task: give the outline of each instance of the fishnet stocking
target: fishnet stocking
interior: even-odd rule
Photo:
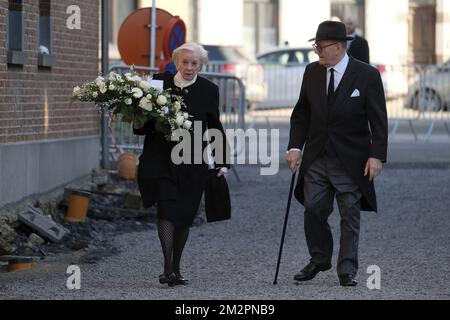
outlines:
[[[180,269],[180,264],[182,253],[186,244],[189,233],[189,227],[175,227],[173,223],[167,220],[158,219],[158,233],[161,244],[162,249],[164,258],[164,272],[167,276],[173,272],[178,276],[181,276]]]

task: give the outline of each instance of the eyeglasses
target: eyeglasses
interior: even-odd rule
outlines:
[[[317,52],[322,52],[322,50],[330,46],[337,44],[339,42],[336,42],[326,45],[321,46],[316,43],[315,43],[312,45],[313,49]]]

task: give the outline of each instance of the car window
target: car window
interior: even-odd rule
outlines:
[[[237,49],[233,47],[220,46],[204,45],[205,50],[209,51],[208,52],[208,59],[211,61],[248,61],[249,59],[245,56]]]
[[[296,51],[295,54],[295,56],[297,59],[296,63],[303,64],[307,62],[306,60],[305,62],[305,56],[303,52],[301,51]]]
[[[260,57],[258,60],[260,63],[267,64],[287,64],[289,60],[289,53],[285,52],[274,52],[276,53],[271,53]]]
[[[308,51],[307,56],[307,63],[309,63],[313,62],[318,61],[318,55],[312,50],[310,51]]]

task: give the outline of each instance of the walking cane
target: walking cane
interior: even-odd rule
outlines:
[[[282,254],[283,247],[286,230],[291,201],[294,184],[296,173],[297,171],[292,174],[292,175],[287,205],[285,216],[284,223],[281,240],[277,264],[275,278],[273,284],[276,285],[277,283],[278,274],[279,270],[280,262]]]

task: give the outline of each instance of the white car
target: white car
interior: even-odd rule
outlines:
[[[296,48],[281,48],[272,50],[257,55],[257,60],[264,68],[264,74],[268,89],[268,98],[262,102],[255,106],[260,109],[267,108],[273,108],[294,107],[298,99],[302,81],[306,65],[314,61],[318,61],[318,57],[315,53],[312,47],[300,47]],[[402,94],[404,95],[407,89],[403,76],[405,74],[404,70],[398,70],[387,66],[383,64],[373,63],[372,65],[379,70],[383,82],[386,98],[394,98]]]
[[[229,73],[234,75],[242,80],[245,86],[247,103],[248,108],[253,108],[258,103],[265,100],[267,96],[267,85],[264,80],[264,72],[263,67],[250,57],[246,55],[238,48],[233,46],[203,45],[203,46],[208,52],[208,56],[209,62],[203,71],[208,72]]]
[[[268,95],[266,99],[256,105],[256,109],[271,108],[293,107],[298,100],[302,81],[306,65],[310,63],[318,60],[318,56],[314,52],[313,47],[301,47],[297,48],[282,48],[276,49],[256,55],[257,60],[264,68],[264,77],[268,87]]]
[[[415,77],[413,82],[410,86],[405,101],[405,107],[421,111],[448,111],[450,106],[450,60],[443,64],[437,65],[431,65],[424,69],[419,75]]]

